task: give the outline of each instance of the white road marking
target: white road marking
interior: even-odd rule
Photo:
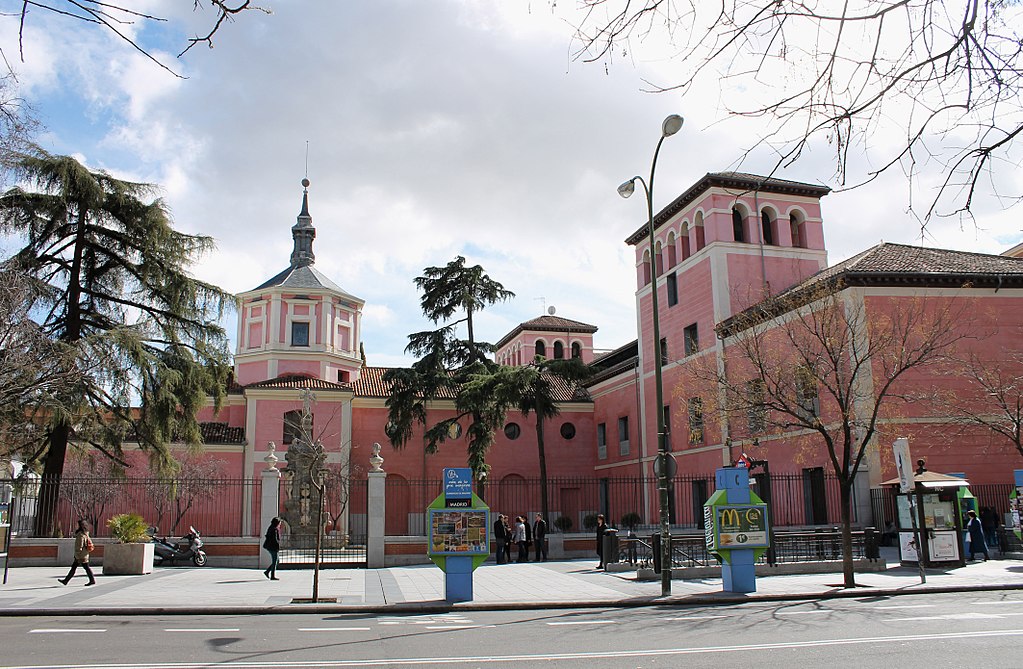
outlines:
[[[240,628],[165,628],[163,632],[182,632],[199,633],[222,632],[239,632]]]
[[[1004,616],[997,614],[986,614],[969,612],[971,613],[948,614],[944,615],[901,618],[894,618],[889,621],[913,621],[936,620],[969,620],[992,619],[998,619]]]
[[[455,630],[468,629],[491,628],[496,626],[494,625],[462,624],[449,624],[445,625],[428,626],[424,629],[431,630]]]
[[[938,605],[934,605],[923,604],[919,605],[899,605],[885,606],[867,607],[875,610],[885,610],[908,609],[933,608]]]
[[[828,609],[814,609],[816,610],[798,611],[776,612],[775,615],[800,615],[821,614],[825,614],[832,613],[835,611]]]
[[[1005,600],[1001,601],[985,601],[975,602],[974,605],[1023,605],[1023,600]]]
[[[107,631],[106,629],[85,629],[63,628],[41,628],[39,629],[33,629],[29,630],[29,633],[43,634],[44,633],[103,633]]]
[[[298,631],[303,632],[329,632],[352,631],[368,631],[372,628],[366,627],[320,627],[318,628],[298,628]]]
[[[500,656],[454,657],[419,657],[354,660],[283,661],[279,660],[258,662],[244,661],[196,663],[197,662],[110,664],[38,665],[19,669],[152,669],[193,669],[200,666],[239,669],[340,669],[350,667],[430,666],[479,665],[518,662],[534,664],[539,660],[574,660],[680,656],[690,655],[738,653],[850,645],[890,644],[894,642],[927,642],[990,637],[1023,637],[1023,629],[1016,630],[968,631],[928,634],[841,638],[724,646],[713,646],[690,648],[650,649],[568,653],[525,654]]]
[[[707,615],[705,616],[683,616],[662,618],[662,620],[669,621],[693,621],[726,618],[728,616],[720,615]]]
[[[617,621],[601,620],[596,620],[594,621],[569,621],[547,622],[546,624],[550,626],[559,626],[582,625],[594,625],[615,624]]]

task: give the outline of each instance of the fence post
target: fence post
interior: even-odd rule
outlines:
[[[386,499],[385,490],[386,472],[382,470],[383,459],[379,454],[381,445],[374,443],[372,449],[373,454],[370,459],[371,469],[367,475],[367,568],[381,568],[385,566],[385,535]]]
[[[261,472],[261,485],[260,526],[257,536],[261,537],[273,518],[278,516],[280,512],[280,487],[281,471],[276,468],[277,458],[274,453],[273,442],[270,442],[270,451],[264,460],[267,464],[267,468]],[[265,569],[269,567],[270,561],[269,553],[262,550],[261,540],[258,545],[258,564],[260,569]]]

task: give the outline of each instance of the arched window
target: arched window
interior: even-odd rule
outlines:
[[[546,358],[546,346],[544,342],[538,339],[535,344],[535,355],[538,357]]]
[[[789,214],[789,222],[793,247],[802,248],[806,248],[805,228],[802,224],[801,218],[796,211]]]
[[[302,426],[302,412],[299,410],[293,410],[285,413],[283,419],[283,429],[282,442],[285,444],[290,444],[301,438]]]
[[[743,216],[738,208],[732,208],[732,215],[733,240],[737,242],[746,242],[745,236]]]
[[[577,359],[581,357],[581,346],[579,342],[573,342],[571,345],[571,356],[573,359]]]
[[[691,252],[694,254],[704,247],[705,242],[704,217],[702,212],[697,212],[697,213],[694,219],[694,225],[695,239],[691,234],[690,244],[691,242]]]
[[[690,229],[688,223],[683,223],[680,234],[681,250],[681,260],[685,260],[691,256],[690,248],[690,237],[689,239]]]
[[[564,358],[564,344],[560,341],[555,341],[553,347],[554,359],[560,359]]]
[[[641,273],[643,287],[651,282],[650,269],[650,258],[649,251],[645,251],[643,255],[643,259]]]
[[[663,273],[664,269],[662,253],[662,246],[660,242],[655,243],[655,265],[656,275],[659,276]]]
[[[773,224],[769,211],[766,209],[762,211],[761,220],[762,240],[765,245],[774,245]]]
[[[673,267],[678,263],[677,254],[676,238],[674,232],[670,232],[667,238],[666,254],[667,268]]]

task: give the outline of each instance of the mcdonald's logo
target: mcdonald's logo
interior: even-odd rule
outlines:
[[[722,526],[735,527],[740,525],[740,519],[739,510],[732,508],[728,508],[721,510],[720,521],[720,525]]]

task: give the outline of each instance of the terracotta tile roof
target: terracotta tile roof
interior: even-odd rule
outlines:
[[[821,286],[832,286],[836,291],[841,286],[881,286],[946,287],[1023,288],[1023,258],[920,247],[891,243],[881,243],[831,267],[825,269],[780,293],[770,300],[762,302],[725,320],[717,326],[718,332],[729,332],[740,317],[743,322],[749,322],[749,314],[758,309],[766,319],[802,303],[799,297],[817,295]]]
[[[499,349],[523,331],[557,332],[564,333],[583,333],[592,334],[599,329],[595,326],[558,316],[544,315],[522,323],[503,337],[495,346]]]
[[[355,391],[356,397],[364,397],[385,398],[389,397],[389,389],[381,377],[391,368],[371,367],[365,367],[361,372],[360,378],[352,384]],[[556,402],[588,402],[592,401],[587,391],[583,388],[574,388],[559,378],[553,378],[552,383],[552,389]],[[439,399],[454,399],[454,395],[446,391]]]
[[[299,389],[322,390],[351,391],[353,387],[349,384],[343,384],[335,383],[316,378],[294,375],[284,375],[273,379],[246,385],[244,389]]]
[[[704,192],[713,187],[719,187],[741,192],[753,192],[822,197],[831,192],[829,187],[739,172],[719,172],[707,174],[654,216],[654,224],[655,230],[688,205]],[[649,223],[645,221],[636,231],[624,241],[633,246],[647,237]]]
[[[233,427],[224,422],[201,422],[199,425],[203,443],[206,444],[245,444],[245,435],[243,427]]]

